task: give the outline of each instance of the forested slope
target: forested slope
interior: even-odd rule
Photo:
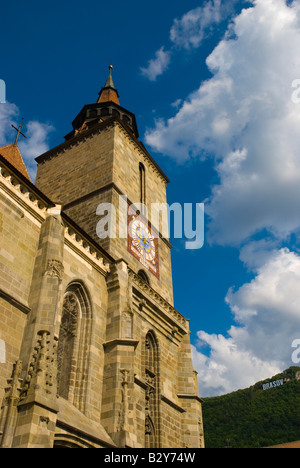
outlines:
[[[203,408],[204,427],[206,448],[221,448],[225,447],[240,448],[256,448],[263,447],[300,440],[300,367],[291,367],[282,373],[264,381],[259,382],[250,388],[234,392],[226,395],[204,399]]]

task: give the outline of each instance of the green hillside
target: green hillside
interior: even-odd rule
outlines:
[[[292,367],[281,373],[271,378],[257,383],[249,388],[218,397],[204,398],[203,409],[205,440],[206,448],[221,448],[225,447],[240,448],[258,448],[300,440],[300,367]]]

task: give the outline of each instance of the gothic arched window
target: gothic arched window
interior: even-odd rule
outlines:
[[[58,376],[58,394],[73,403],[79,409],[83,411],[84,398],[86,387],[88,368],[88,356],[86,355],[91,335],[90,329],[91,325],[91,308],[89,299],[84,287],[80,282],[75,282],[70,284],[66,291],[63,302],[57,352]]]
[[[62,315],[59,335],[58,348],[58,391],[59,395],[68,400],[72,359],[74,350],[75,338],[77,333],[77,329],[80,306],[76,295],[72,292],[67,292],[64,298]]]
[[[153,331],[147,332],[145,343],[145,380],[146,384],[145,401],[145,448],[155,448],[159,447],[158,423],[159,419],[159,351],[157,338]]]
[[[148,415],[145,420],[145,448],[157,448],[155,444],[156,436],[155,431],[155,427],[152,420],[150,416]]]

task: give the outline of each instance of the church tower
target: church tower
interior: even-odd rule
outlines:
[[[167,238],[163,237],[158,226],[152,223],[153,208],[166,204],[166,187],[169,180],[139,140],[138,128],[134,114],[119,105],[119,93],[113,83],[110,66],[107,82],[100,92],[96,103],[84,106],[72,123],[73,129],[65,138],[66,142],[37,158],[38,166],[36,185],[52,199],[60,201],[63,205],[64,212],[77,223],[115,259],[123,258],[137,274],[140,270],[151,284],[169,303],[173,304],[170,244]],[[109,214],[113,215],[110,223],[111,233],[102,232]],[[138,237],[139,233],[146,234],[147,251],[143,250],[144,244]],[[132,223],[136,211],[140,211],[141,215]],[[106,217],[105,204],[112,210]],[[132,205],[136,208],[135,212],[128,207]],[[143,210],[148,212],[145,220]]]
[[[95,103],[84,106],[72,122],[72,129],[63,143],[37,158],[38,168],[36,184],[27,183],[31,201],[34,195],[44,207],[43,213],[37,213],[34,226],[37,238],[32,248],[36,255],[31,267],[32,280],[27,294],[28,314],[16,369],[21,382],[18,407],[20,412],[15,414],[6,443],[16,447],[44,446],[67,447],[200,448],[204,446],[201,401],[198,395],[197,374],[192,366],[189,321],[174,308],[170,242],[163,232],[160,208],[166,204],[167,177],[140,141],[135,115],[120,105],[119,94],[114,84],[110,65],[108,78]],[[37,437],[36,414],[44,428],[43,439]],[[0,429],[9,423],[3,416]],[[2,414],[7,415],[8,411],[4,403]],[[28,426],[29,404],[32,415]],[[35,208],[30,206],[30,221]],[[24,195],[24,189],[20,196],[25,207]],[[51,380],[49,376],[49,359],[51,363]],[[40,368],[45,370],[41,380]]]

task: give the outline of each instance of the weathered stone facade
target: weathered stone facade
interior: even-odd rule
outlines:
[[[38,174],[35,186],[0,154],[0,268],[1,272],[0,307],[0,446],[4,448],[42,448],[61,447],[74,448],[129,447],[139,448],[182,447],[200,448],[204,446],[201,403],[198,394],[196,374],[192,366],[188,320],[174,309],[173,300],[170,246],[168,240],[159,235],[159,278],[143,270],[143,265],[129,252],[126,238],[98,239],[96,231],[97,219],[96,212],[99,203],[108,202],[115,205],[118,225],[120,196],[127,196],[128,204],[137,202],[140,181],[138,167],[141,162],[146,172],[146,205],[165,202],[167,179],[128,126],[116,115],[99,120],[67,139],[65,143],[38,158]]]

